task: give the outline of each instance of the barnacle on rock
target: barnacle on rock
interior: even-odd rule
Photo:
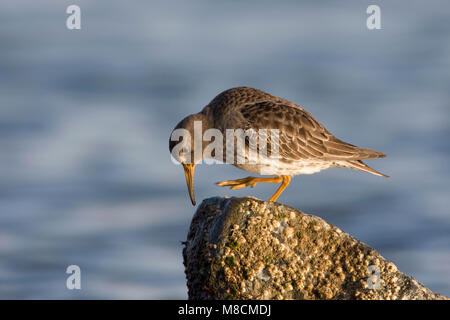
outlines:
[[[263,201],[253,198],[220,198],[216,197],[203,201],[193,218],[183,254],[190,299],[445,299],[443,295],[435,294],[412,278],[399,272],[394,264],[386,260],[373,249],[318,217],[303,213],[293,208],[276,203]]]

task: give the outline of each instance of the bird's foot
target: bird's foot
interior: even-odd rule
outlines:
[[[252,177],[250,176],[245,178],[233,180],[229,180],[218,182],[215,184],[222,187],[228,187],[232,190],[238,189],[250,186],[254,187],[257,183],[266,182],[278,183],[282,181],[282,178],[278,177],[268,178]]]
[[[218,182],[215,184],[222,187],[228,187],[232,190],[243,188],[249,186],[254,187],[258,182],[259,181],[255,181],[256,177],[247,177],[245,178],[233,180],[229,180]]]

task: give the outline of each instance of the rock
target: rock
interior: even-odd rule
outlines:
[[[318,217],[306,214],[288,206],[259,200],[254,198],[215,198],[203,200],[193,218],[183,252],[189,299],[448,299],[443,296],[432,292],[414,279],[398,271],[394,264],[386,260],[373,249]]]

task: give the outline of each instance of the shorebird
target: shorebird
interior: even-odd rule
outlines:
[[[189,194],[193,205],[195,205],[194,186],[194,168],[205,157],[204,152],[207,144],[203,140],[194,147],[195,123],[200,123],[201,130],[216,129],[225,135],[226,130],[233,129],[253,130],[257,131],[262,129],[276,130],[277,138],[269,141],[266,154],[261,154],[261,148],[257,149],[249,143],[248,137],[243,138],[242,150],[247,160],[250,154],[256,155],[255,162],[234,160],[231,164],[239,168],[252,173],[267,175],[272,177],[255,177],[251,176],[240,179],[217,182],[217,186],[228,187],[233,190],[249,186],[253,187],[259,183],[282,183],[269,201],[275,202],[291,181],[291,177],[295,175],[316,173],[322,170],[334,167],[340,167],[358,170],[385,177],[387,176],[367,166],[362,160],[385,157],[386,155],[377,151],[358,147],[338,139],[316,120],[303,108],[289,101],[250,87],[237,87],[225,91],[216,96],[201,112],[187,116],[174,128],[169,143],[169,149],[173,156],[183,165]],[[181,143],[172,137],[176,129],[183,129],[190,134]],[[230,143],[235,143],[236,137],[225,142],[219,159],[224,162]],[[174,154],[175,145],[181,144]],[[276,157],[272,157],[273,150],[277,151]],[[200,152],[193,152],[197,147]]]

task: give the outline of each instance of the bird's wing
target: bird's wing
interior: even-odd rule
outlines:
[[[273,141],[269,138],[268,144],[273,143],[267,147],[275,152],[278,145],[278,155],[284,160],[300,160],[304,159],[311,160],[315,159],[328,160],[359,160],[384,157],[383,153],[368,149],[363,149],[342,141],[335,137],[318,122],[307,112],[303,109],[297,106],[291,106],[286,103],[277,101],[265,101],[243,105],[238,109],[242,115],[244,123],[241,123],[241,128],[245,130],[252,129],[257,132],[261,129],[278,129],[278,144],[274,145]],[[249,147],[247,139],[246,141],[247,147]]]

